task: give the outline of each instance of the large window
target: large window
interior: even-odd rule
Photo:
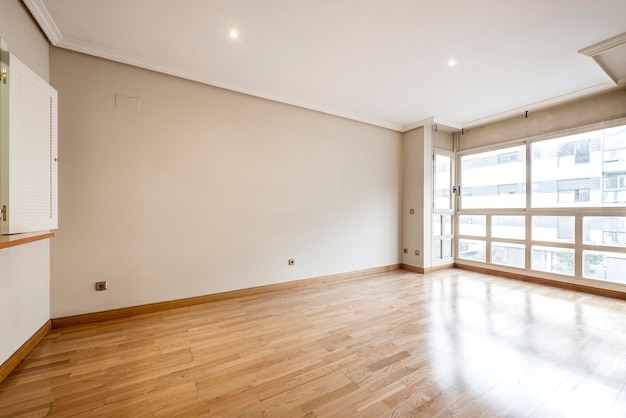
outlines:
[[[626,285],[626,125],[548,139],[534,139],[497,149],[464,152],[459,157],[460,171],[458,181],[461,186],[460,206],[458,213],[457,259],[461,262],[479,263],[508,268],[517,268],[560,277],[564,280],[584,279],[604,281]]]

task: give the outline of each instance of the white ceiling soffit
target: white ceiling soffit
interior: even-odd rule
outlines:
[[[620,86],[626,85],[626,33],[619,35],[607,40],[583,49],[579,53],[592,57],[614,82]]]
[[[402,132],[431,123],[458,129],[473,127],[605,90],[623,82],[623,43],[598,54],[584,53],[581,48],[606,40],[626,31],[626,0],[528,0],[524,2],[441,0],[437,2],[422,0],[266,0],[251,2],[244,0],[187,0],[181,3],[168,0],[23,0],[53,45],[251,95],[327,113]],[[236,40],[227,36],[234,28],[240,33]],[[447,65],[454,58],[456,66]]]

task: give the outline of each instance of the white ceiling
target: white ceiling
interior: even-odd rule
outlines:
[[[588,56],[577,53],[582,49],[626,32],[626,0],[620,0],[385,0],[24,0],[51,42],[57,46],[146,68],[257,96],[321,111],[401,131],[407,130],[433,118],[438,123],[456,128],[470,127],[614,87],[616,83]],[[239,32],[239,38],[233,40],[227,35],[232,28]],[[446,65],[452,57],[458,62],[453,68]]]

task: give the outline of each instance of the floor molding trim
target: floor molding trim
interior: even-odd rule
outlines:
[[[37,331],[11,356],[3,363],[0,366],[0,383],[4,381],[4,380],[20,363],[37,345],[48,333],[52,328],[50,319]]]
[[[411,265],[401,264],[400,267],[401,269],[421,274],[425,274],[432,273],[438,271],[454,268],[456,264],[451,264],[432,267],[428,268],[424,268],[412,266]]]
[[[412,272],[420,274],[425,274],[425,270],[422,268],[409,265],[405,264],[401,264],[400,267],[401,269]]]
[[[264,293],[341,280],[348,280],[376,274],[380,274],[400,269],[400,264],[396,264],[380,267],[338,274],[274,284],[200,296],[128,307],[104,311],[51,319],[53,329],[104,321],[107,320],[123,318],[136,315],[155,312],[239,297],[250,296]]]
[[[503,277],[509,279],[518,280],[543,285],[582,292],[596,295],[619,299],[626,300],[626,293],[614,290],[604,289],[585,285],[569,283],[532,276],[532,275],[507,272],[491,269],[463,264],[456,264],[455,267],[466,270],[495,276]]]

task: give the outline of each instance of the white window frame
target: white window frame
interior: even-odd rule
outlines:
[[[507,272],[529,274],[539,277],[559,281],[580,284],[585,282],[592,286],[626,291],[626,285],[618,283],[583,277],[583,251],[602,251],[626,254],[626,248],[619,247],[583,244],[582,225],[584,217],[593,216],[609,217],[614,216],[624,216],[625,210],[624,206],[549,208],[535,208],[531,207],[532,189],[532,159],[531,144],[542,141],[576,134],[626,125],[626,117],[613,120],[565,130],[555,131],[531,137],[503,142],[499,144],[472,148],[457,152],[456,157],[457,175],[455,183],[462,187],[461,160],[463,156],[506,148],[522,144],[526,144],[526,209],[463,209],[460,195],[456,196],[458,200],[455,221],[458,226],[459,215],[486,215],[486,237],[465,236],[455,233],[455,263],[479,267],[487,266],[491,269]],[[532,216],[575,216],[575,238],[573,243],[540,241],[531,239]],[[531,270],[532,254],[532,246],[541,246],[574,249],[574,275],[570,276],[536,270]],[[492,238],[491,227],[492,217],[497,215],[526,216],[526,235],[524,240],[515,240]],[[498,242],[524,244],[526,253],[524,269],[491,263],[492,241]],[[486,243],[486,262],[458,258],[459,239],[484,240]]]

